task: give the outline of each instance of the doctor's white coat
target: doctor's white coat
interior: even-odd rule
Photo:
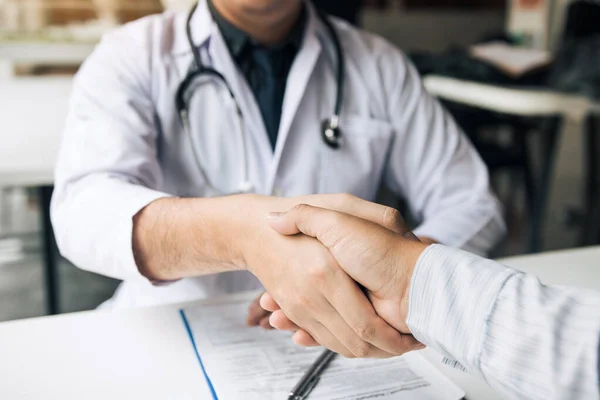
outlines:
[[[203,62],[221,72],[230,84],[242,110],[249,158],[249,175],[257,194],[285,196],[347,192],[372,201],[382,181],[407,199],[421,224],[416,233],[450,245],[481,253],[493,246],[505,230],[497,201],[490,191],[486,168],[464,135],[438,102],[425,92],[417,73],[400,51],[382,39],[335,20],[346,60],[345,93],[340,125],[345,144],[338,150],[329,149],[321,139],[321,122],[332,115],[336,93],[335,58],[330,38],[311,6],[304,41],[289,74],[276,150],[272,151],[258,106],[244,78],[236,68],[223,39],[209,13],[205,1],[201,0],[192,22],[193,41],[201,50]],[[149,203],[164,196],[198,197],[208,195],[194,160],[189,139],[184,135],[175,107],[175,92],[193,63],[185,32],[186,14],[168,12],[131,23],[106,36],[77,74],[67,127],[57,169],[52,214],[56,237],[61,253],[81,268],[124,281],[112,302],[112,306],[129,307],[193,300],[211,295],[260,288],[259,282],[245,271],[182,280],[167,286],[154,286],[138,272],[131,249],[132,217]],[[233,113],[221,84],[211,81],[196,88],[190,105],[194,144],[210,179],[222,190],[234,190],[242,179],[240,164],[243,147],[234,129]]]

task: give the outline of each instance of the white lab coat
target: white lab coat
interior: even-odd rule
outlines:
[[[241,105],[249,154],[249,175],[257,193],[282,196],[347,192],[373,201],[381,181],[406,198],[422,224],[415,232],[449,245],[484,253],[503,235],[504,227],[497,201],[490,192],[487,171],[478,155],[439,103],[424,91],[417,73],[400,51],[382,39],[335,20],[346,59],[346,79],[341,128],[345,142],[340,150],[331,150],[321,139],[321,122],[332,115],[336,89],[335,58],[329,37],[310,4],[305,39],[289,74],[276,150],[272,151],[257,103],[243,76],[237,69],[204,1],[201,1],[192,21],[194,43],[200,48],[204,63],[223,73]],[[192,300],[223,293],[259,288],[260,283],[245,271],[188,279],[164,286],[153,285],[138,272],[131,247],[132,217],[153,200],[167,196],[206,196],[206,189],[195,164],[189,142],[182,129],[174,104],[175,92],[192,64],[192,55],[185,34],[186,14],[168,12],[131,23],[106,36],[77,74],[66,131],[57,169],[52,214],[57,241],[62,254],[81,268],[125,281],[110,304],[123,308]],[[240,182],[241,141],[232,132],[232,112],[221,85],[215,82],[197,88],[190,107],[195,144],[208,175],[219,188],[232,189]]]

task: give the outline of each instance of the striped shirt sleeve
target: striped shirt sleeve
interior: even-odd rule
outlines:
[[[418,340],[443,354],[450,364],[464,367],[467,371],[482,375],[488,383],[509,398],[550,400],[555,399],[599,399],[600,293],[588,290],[544,285],[536,278],[466,252],[438,245],[427,248],[418,261],[411,283],[407,324]]]

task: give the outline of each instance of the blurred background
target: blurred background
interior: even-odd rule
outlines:
[[[347,1],[317,0],[318,6],[372,32],[384,36],[405,51],[422,74],[426,89],[439,98],[462,126],[489,167],[494,187],[504,205],[509,234],[492,256],[497,257],[600,244],[600,212],[593,206],[600,203],[600,121],[600,2],[556,0],[391,0]],[[166,10],[187,11],[194,0],[0,0],[0,321],[91,309],[112,295],[118,282],[79,270],[57,255],[48,216],[48,204],[52,192],[53,172],[67,109],[72,76],[103,34],[123,23]],[[411,211],[382,188],[382,201],[400,208],[408,217]]]

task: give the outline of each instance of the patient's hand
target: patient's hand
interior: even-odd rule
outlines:
[[[315,195],[302,198],[279,198],[247,197],[245,207],[247,215],[239,229],[240,251],[242,262],[246,269],[256,276],[290,319],[326,347],[348,357],[389,357],[403,354],[412,348],[415,339],[408,335],[403,335],[378,315],[371,302],[356,282],[340,267],[328,248],[316,239],[305,235],[282,235],[272,229],[264,216],[270,211],[285,211],[300,203],[307,203],[364,218],[370,217],[376,220],[381,218],[379,206],[349,195]]]
[[[426,245],[406,236],[408,231],[401,222],[401,218],[394,210],[381,206],[368,205],[377,208],[378,212],[366,216],[368,221],[338,212],[302,205],[283,215],[271,218],[271,226],[281,234],[290,235],[301,233],[316,238],[325,245],[342,268],[354,279],[368,290],[369,297],[378,315],[400,332],[410,334],[405,322],[408,309],[408,295],[410,282],[416,262]],[[294,339],[297,343],[305,345],[317,344],[308,333],[294,325],[285,315],[269,295],[265,295],[260,304],[266,309],[274,312],[270,319],[271,325],[278,329],[297,330]],[[379,213],[380,218],[372,218]]]

